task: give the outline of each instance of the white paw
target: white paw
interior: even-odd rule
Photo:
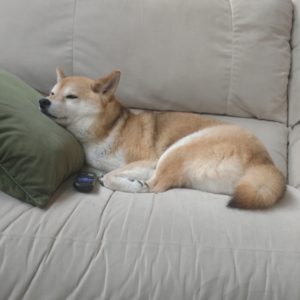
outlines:
[[[134,193],[139,192],[147,192],[148,190],[148,186],[146,182],[142,180],[127,178],[129,177],[119,176],[115,176],[108,174],[100,178],[99,179],[100,183],[105,187],[115,191],[130,192]]]
[[[88,166],[87,166],[83,168],[83,171],[92,172],[96,174],[98,178],[99,177],[103,177],[107,172],[101,170]]]
[[[109,179],[109,175],[103,175],[98,177],[98,181],[99,181],[101,185],[107,188],[114,190],[113,186],[110,181]]]

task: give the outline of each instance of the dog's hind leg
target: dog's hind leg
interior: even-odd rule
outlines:
[[[151,178],[154,173],[156,165],[156,161],[138,161],[126,165],[123,167],[110,172],[103,176],[100,181],[104,186],[110,189],[119,191],[128,192],[148,192],[148,187],[146,181]]]
[[[178,188],[182,187],[187,186],[186,179],[186,174],[183,169],[183,164],[181,159],[174,158],[170,160],[166,159],[162,162],[160,160],[156,167],[155,171],[151,177],[146,183],[148,190],[148,192],[153,193],[159,193],[167,191],[168,189],[177,187]]]

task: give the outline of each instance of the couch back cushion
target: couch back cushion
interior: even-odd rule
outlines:
[[[99,77],[117,67],[124,72],[118,92],[120,99],[128,106],[148,109],[179,110],[221,114],[286,122],[287,112],[287,87],[290,64],[290,48],[289,44],[292,20],[292,4],[290,0],[189,0],[132,1],[66,0],[57,1],[45,0],[5,0],[0,3],[0,39],[6,42],[1,44],[0,65],[13,72],[41,91],[48,92],[55,80],[54,67],[59,64],[66,69],[67,73]]]
[[[289,123],[292,127],[295,124],[300,121],[300,0],[293,0],[294,12],[294,18],[292,36],[291,42],[292,52],[292,64],[290,77],[289,92]]]
[[[0,2],[0,38],[1,42],[0,59],[0,67],[10,71],[25,81],[33,87],[43,93],[48,93],[50,88],[54,84],[55,74],[55,66],[60,65],[65,66],[66,70],[72,72],[72,41],[74,9],[75,0],[63,0],[59,1],[47,0],[30,0],[26,1],[18,0],[4,0]]]

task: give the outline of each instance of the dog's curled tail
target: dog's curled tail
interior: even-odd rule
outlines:
[[[271,163],[253,166],[248,168],[243,176],[237,183],[232,200],[228,203],[228,207],[234,208],[249,209],[264,209],[270,207],[276,203],[282,197],[285,190],[285,179],[283,174]]]

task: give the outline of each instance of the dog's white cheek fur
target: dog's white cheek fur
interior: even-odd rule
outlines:
[[[87,117],[90,117],[94,115],[99,112],[99,109],[97,108],[92,104],[88,103],[87,101],[74,99],[67,99],[65,103],[65,112],[69,118],[76,121],[76,120]]]
[[[51,104],[48,109],[48,112],[52,115],[58,118],[65,118],[67,115],[66,111],[66,107],[65,103],[58,101],[52,101]]]
[[[53,101],[49,109],[49,113],[57,117],[56,122],[66,127],[70,126],[72,127],[76,126],[81,133],[82,131],[81,136],[90,125],[90,117],[96,113],[97,111],[93,105],[86,102],[75,99],[68,99],[62,103],[62,101],[58,102]],[[77,133],[73,132],[72,128],[68,128],[75,134]],[[65,118],[60,120],[59,118]],[[85,124],[88,123],[88,127],[87,124]]]

